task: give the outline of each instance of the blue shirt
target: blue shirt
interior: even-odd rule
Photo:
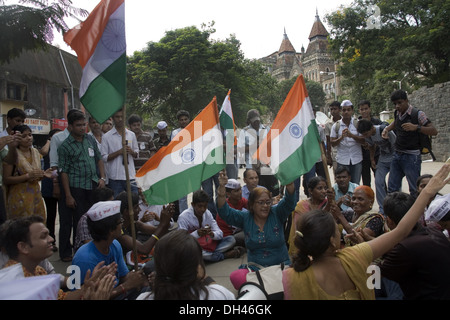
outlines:
[[[120,244],[117,240],[113,240],[113,241],[109,248],[109,252],[106,256],[100,252],[92,241],[80,247],[77,251],[73,258],[72,264],[76,265],[80,268],[81,274],[81,283],[82,285],[88,269],[92,272],[97,264],[102,261],[105,261],[105,267],[113,262],[116,262],[118,266],[116,276],[118,280],[128,274],[128,269],[124,260],[123,255],[122,248]]]
[[[351,182],[349,182],[349,186],[347,191],[345,194],[341,192],[337,184],[335,183],[333,187],[335,192],[335,201],[337,201],[342,197],[348,194],[351,198],[353,194],[355,189],[355,188],[359,186],[358,184]],[[346,211],[349,207],[345,205],[342,202],[341,206],[340,206],[343,211]]]
[[[243,229],[245,236],[245,243],[247,250],[248,258],[248,262],[253,262],[265,267],[282,263],[289,265],[291,264],[284,236],[284,224],[289,216],[295,208],[295,194],[290,195],[286,193],[283,199],[276,205],[272,206],[266,222],[265,223],[263,231],[260,231],[259,227],[255,224],[253,214],[248,211],[238,210],[232,208],[226,203],[218,210],[218,214],[226,223]]]

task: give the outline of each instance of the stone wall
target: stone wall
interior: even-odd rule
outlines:
[[[409,101],[411,105],[425,112],[427,116],[432,122],[438,132],[438,135],[434,137],[432,142],[433,152],[437,161],[445,162],[450,156],[450,82],[437,84],[433,87],[423,87],[415,91],[408,96]],[[426,156],[424,160],[428,159]]]

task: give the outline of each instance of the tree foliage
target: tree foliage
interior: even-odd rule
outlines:
[[[342,8],[325,17],[332,27],[330,34],[330,47],[335,57],[340,63],[339,73],[345,80],[341,83],[349,93],[349,98],[356,100],[369,99],[378,107],[380,112],[384,108],[391,92],[399,86],[399,80],[403,89],[413,90],[421,86],[450,81],[450,42],[445,40],[450,37],[450,0],[356,0],[351,6]]]
[[[144,115],[158,116],[176,126],[175,114],[179,109],[189,110],[192,118],[212,100],[215,95],[220,106],[230,88],[232,91],[231,100],[236,123],[239,127],[245,125],[245,116],[248,109],[257,108],[263,112],[274,108],[276,82],[257,61],[245,59],[240,47],[240,43],[233,34],[227,39],[219,41],[213,41],[209,39],[211,34],[215,32],[212,24],[203,26],[201,30],[194,26],[168,31],[159,42],[149,42],[146,48],[141,51],[136,51],[128,60],[128,89],[127,100],[130,110]]]
[[[53,30],[55,29],[59,32],[64,32],[69,29],[64,20],[68,17],[88,16],[88,11],[74,7],[71,0],[57,0],[53,1],[43,0],[21,0],[19,5],[5,5],[5,0],[0,0],[0,63],[8,62],[21,54],[23,50],[32,50],[45,49],[53,39]]]

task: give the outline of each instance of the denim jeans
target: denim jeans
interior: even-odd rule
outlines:
[[[362,161],[356,164],[351,164],[347,165],[341,164],[338,163],[338,167],[341,166],[346,167],[349,169],[351,177],[351,179],[350,181],[357,184],[360,184],[362,172]]]
[[[375,173],[375,181],[376,197],[379,208],[379,212],[380,212],[384,214],[383,205],[384,198],[386,197],[387,192],[386,177],[390,170],[390,162],[382,162],[378,161],[377,166]]]
[[[127,191],[127,185],[126,180],[117,180],[109,179],[108,187],[114,191],[114,197],[115,197],[123,191]],[[131,188],[131,192],[134,193],[138,193],[138,190],[137,185],[135,180],[133,179],[134,180],[130,180]]]
[[[210,261],[214,262],[223,260],[224,258],[224,253],[231,249],[235,246],[236,241],[233,235],[231,235],[223,238],[219,243],[216,248],[214,252],[210,252],[208,251],[202,250],[202,255],[204,260],[206,261]]]
[[[395,152],[391,163],[388,184],[388,193],[397,191],[401,191],[402,183],[402,179],[406,177],[409,187],[409,191],[412,196],[417,197],[416,192],[417,190],[416,183],[421,171],[421,156]]]

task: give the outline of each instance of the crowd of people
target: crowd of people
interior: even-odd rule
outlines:
[[[202,183],[202,188],[192,193],[190,205],[187,196],[165,205],[149,204],[135,182],[136,171],[161,148],[167,145],[191,121],[189,112],[181,110],[177,113],[178,127],[171,132],[163,119],[157,123],[157,133],[142,130],[142,118],[135,113],[127,118],[127,128],[122,109],[102,124],[77,109],[67,113],[68,128],[50,132],[47,143],[39,150],[34,147],[31,129],[23,123],[26,116],[21,109],[12,109],[7,116],[8,126],[0,137],[1,157],[3,162],[2,187],[5,196],[0,203],[0,267],[8,267],[21,263],[25,277],[56,273],[48,258],[57,251],[61,260],[80,268],[81,287],[67,289],[67,277],[61,276],[61,288],[57,299],[136,299],[140,300],[179,299],[237,299],[236,295],[206,274],[205,264],[247,256],[247,261],[230,274],[230,282],[237,291],[245,284],[248,273],[281,264],[286,266],[281,277],[285,299],[450,299],[449,196],[438,193],[449,182],[450,164],[445,164],[436,175],[421,175],[420,134],[436,135],[437,131],[424,113],[411,106],[404,91],[398,90],[390,97],[396,109],[394,122],[388,124],[372,116],[369,100],[358,103],[360,118],[354,118],[354,106],[350,100],[330,103],[331,119],[318,129],[327,164],[319,159],[311,171],[282,187],[269,167],[251,157],[271,128],[263,124],[259,112],[254,108],[247,113],[247,126],[239,131],[233,163]],[[367,285],[369,265],[380,269],[380,284],[374,288]],[[401,181],[406,176],[410,193],[401,192]],[[333,168],[333,184],[325,173],[326,166]],[[59,239],[55,235],[56,211],[59,217]],[[303,179],[305,199],[300,198],[300,179]],[[373,171],[375,191],[371,188]],[[238,173],[240,168],[244,168],[242,178]]]

